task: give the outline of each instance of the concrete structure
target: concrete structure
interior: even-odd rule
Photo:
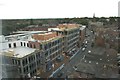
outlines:
[[[82,26],[81,28],[80,26],[80,30],[79,35],[80,35],[79,40],[79,47],[81,47],[83,42],[85,38],[86,32],[86,26]]]
[[[63,47],[64,47],[63,50],[64,52],[68,52],[72,50],[74,48],[78,46],[79,40],[79,25],[77,24],[61,24],[57,26],[59,29],[60,30],[56,30],[58,36],[59,35],[63,35],[63,42],[64,40]]]
[[[36,42],[34,42],[30,41],[30,42],[32,45],[36,43],[37,43],[36,46],[39,42],[39,46],[38,46],[40,50],[42,50],[45,55],[46,69],[45,71],[49,71],[52,67],[52,65],[51,65],[54,60],[56,60],[56,58],[60,56],[62,53],[63,48],[62,45],[63,41],[62,40],[63,37],[62,36],[58,36],[55,32],[47,32],[49,33],[41,34],[36,35],[38,34],[36,34],[32,36],[34,40],[35,38]]]
[[[40,66],[43,60],[42,59],[44,58],[41,58],[42,54],[42,51],[41,51],[34,49],[26,47],[18,47],[16,48],[12,48],[5,50],[4,49],[3,55],[10,57],[12,60],[12,64],[18,67],[19,68],[17,68],[20,74],[20,77],[28,77],[29,75],[32,76],[36,74],[36,71],[42,66]]]
[[[1,73],[1,78],[20,78],[20,75],[18,70],[18,66],[12,64],[12,58],[7,56],[5,56],[1,54],[0,55],[1,60],[2,59],[0,64],[1,70],[2,68]]]

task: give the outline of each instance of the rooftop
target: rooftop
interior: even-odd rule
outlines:
[[[84,30],[86,27],[87,26],[84,26],[80,27],[80,30]]]
[[[77,28],[81,26],[78,24],[60,24],[56,27],[60,29],[61,30],[63,30],[68,29],[66,30]]]
[[[22,34],[17,34],[15,35],[27,34],[33,34],[40,33],[38,34],[48,32],[46,31],[18,31],[14,33],[20,33]],[[11,34],[11,36],[12,36],[12,35]]]
[[[22,46],[14,48],[7,49],[3,51],[5,55],[14,57],[21,58],[34,52],[36,49],[25,47],[20,47]]]
[[[56,32],[47,32],[49,33],[39,34],[34,34],[32,37],[33,39],[42,41],[51,39],[52,38],[57,37],[57,36]]]

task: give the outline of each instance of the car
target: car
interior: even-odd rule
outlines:
[[[85,48],[82,48],[82,51],[85,51]]]
[[[89,51],[88,49],[88,53],[91,53],[90,49]]]
[[[87,42],[89,41],[85,41],[85,44],[89,43]]]
[[[72,68],[76,71],[77,70],[77,66],[75,66]]]
[[[68,56],[73,56],[73,52],[71,50],[68,54]]]

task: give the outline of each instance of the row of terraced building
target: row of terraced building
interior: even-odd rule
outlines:
[[[42,72],[46,72],[50,70],[52,68],[53,62],[56,58],[65,53],[69,53],[72,49],[80,48],[85,36],[86,27],[78,24],[60,24],[54,28],[49,28],[49,31],[21,31],[17,32],[20,34],[5,36],[1,35],[2,41],[1,39],[0,44],[2,44],[2,47],[0,47],[1,51],[0,50],[1,55],[9,58],[10,64],[17,67],[16,70],[20,76],[21,77],[31,77],[38,74],[42,74]],[[6,70],[6,71],[9,75],[9,71]]]

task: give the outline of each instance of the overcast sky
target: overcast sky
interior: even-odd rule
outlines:
[[[0,19],[10,18],[11,19],[20,18],[18,19],[25,18],[62,18],[66,17],[64,18],[83,17],[92,17],[95,12],[96,17],[100,17],[104,16],[105,17],[114,16],[118,16],[118,3],[120,0],[0,0]]]

